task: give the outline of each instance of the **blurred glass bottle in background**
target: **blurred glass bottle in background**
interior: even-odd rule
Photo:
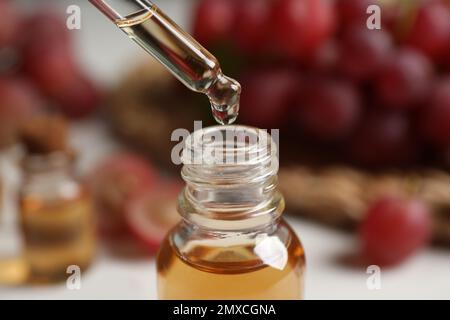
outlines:
[[[63,118],[51,116],[43,116],[30,120],[22,129],[22,140],[26,150],[26,155],[22,163],[23,173],[23,180],[19,195],[20,223],[23,234],[25,257],[30,269],[29,281],[36,283],[59,281],[65,280],[68,276],[67,268],[72,265],[78,266],[82,271],[91,263],[95,249],[95,232],[91,202],[88,192],[77,179],[74,172],[74,155],[66,145],[66,124]]]

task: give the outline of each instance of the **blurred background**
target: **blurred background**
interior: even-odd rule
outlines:
[[[154,0],[157,5],[219,58],[225,74],[238,79],[243,87],[239,123],[280,130],[280,188],[286,197],[286,216],[305,246],[307,260],[306,299],[450,299],[450,68],[450,2],[445,0],[198,0]],[[73,1],[0,0],[0,200],[0,299],[156,299],[155,254],[163,236],[179,219],[175,208],[176,196],[183,184],[179,176],[180,169],[170,161],[172,131],[177,128],[193,129],[193,120],[202,120],[204,126],[214,124],[206,97],[190,92],[85,0],[75,3],[80,9],[81,29],[68,30],[66,21],[74,12]],[[66,285],[68,264],[81,267],[81,288],[71,291]],[[374,288],[369,265],[381,267],[381,288]]]

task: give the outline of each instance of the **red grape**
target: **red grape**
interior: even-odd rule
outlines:
[[[356,27],[348,30],[344,35],[341,45],[341,49],[339,55],[339,69],[347,76],[356,80],[365,80],[373,77],[386,60],[392,48],[391,38],[387,32],[380,30],[369,30],[366,28]]]
[[[381,29],[388,30],[393,30],[397,26],[403,10],[402,4],[397,1],[385,1],[363,0],[335,0],[340,19],[340,23],[344,30],[349,27],[358,27],[366,28],[368,19],[372,16],[372,12],[366,12],[370,5],[377,5],[381,7]]]
[[[50,97],[58,96],[77,78],[78,70],[71,50],[69,32],[62,17],[53,11],[47,10],[43,10],[29,16],[24,24],[25,37],[22,40],[22,51],[24,68],[26,72],[44,94]]]
[[[361,27],[366,27],[366,22],[368,17],[367,12],[367,8],[375,2],[371,0],[337,0],[336,4],[340,19],[340,23],[345,26],[349,26],[351,25]]]
[[[24,69],[42,93],[55,102],[57,107],[61,109],[65,114],[73,118],[79,118],[88,115],[100,104],[102,96],[101,92],[91,80],[84,75],[77,65],[69,49],[62,45],[54,44],[44,50],[39,49],[35,52],[33,51],[28,51],[25,56],[24,63]]]
[[[240,117],[244,123],[268,129],[273,128],[280,128],[286,120],[291,101],[299,87],[299,81],[296,73],[289,69],[281,68],[266,68],[268,69],[257,70],[250,72],[242,77],[241,81],[242,87]]]
[[[122,233],[126,230],[125,218],[127,204],[130,198],[136,196],[145,190],[149,190],[153,189],[158,178],[157,172],[153,168],[146,160],[137,155],[126,153],[121,153],[110,157],[96,167],[89,177],[88,183],[92,192],[99,216],[99,221],[100,231],[105,235],[116,235]]]
[[[308,57],[306,65],[308,69],[317,74],[329,74],[335,71],[339,56],[339,48],[337,41],[333,40],[328,41],[315,50],[312,54]]]
[[[147,190],[138,194],[130,199],[126,207],[126,212],[125,216],[127,224],[131,232],[140,242],[144,244],[148,251],[152,254],[156,253],[161,243],[169,230],[173,228],[182,218],[177,211],[177,197],[183,186],[179,183],[175,182],[169,182],[161,185],[155,190]]]
[[[10,0],[0,0],[0,12],[2,16],[0,20],[0,49],[7,46],[11,45],[16,41],[16,37],[21,22],[21,18],[17,9],[15,8]]]
[[[51,46],[55,43],[59,45],[65,45],[69,46],[71,42],[70,32],[65,23],[64,16],[51,9],[46,8],[34,13],[25,19],[22,27],[23,37],[23,41],[26,46],[42,47]]]
[[[421,118],[423,131],[427,138],[436,145],[446,147],[450,147],[450,78],[445,78],[436,84],[435,88],[434,88],[429,102],[424,109],[424,113]]]
[[[77,78],[54,98],[57,107],[66,115],[71,118],[76,119],[90,115],[102,102],[103,95],[100,89],[96,86],[92,80],[83,75],[78,75]]]
[[[40,102],[37,94],[28,83],[21,79],[7,77],[9,78],[0,78],[0,146],[5,146],[15,141],[18,128],[22,122],[34,114],[39,111]]]
[[[367,114],[352,138],[349,145],[351,155],[354,160],[363,165],[375,166],[398,165],[408,163],[417,157],[417,150],[412,133],[412,127],[410,121],[405,115],[395,112],[380,110],[372,111]]]
[[[196,14],[194,20],[193,35],[199,42],[206,46],[215,45],[213,44],[229,41],[233,31],[233,25],[235,21],[237,4],[234,0],[201,0],[196,10]]]
[[[24,53],[23,58],[24,69],[27,74],[41,91],[47,96],[53,98],[62,94],[66,88],[76,81],[79,72],[75,63],[74,58],[71,52],[66,46],[59,44],[53,44],[50,46],[45,46],[41,44],[40,46],[30,46]]]
[[[329,39],[335,30],[335,22],[336,18],[334,9],[330,1],[323,0],[280,0],[275,2],[272,16],[274,36],[280,51],[289,56],[296,57],[303,57],[308,55],[313,52]]]
[[[256,54],[265,46],[269,33],[270,22],[269,18],[270,8],[268,0],[246,0],[238,5],[234,36],[237,47],[242,51],[249,54]]]
[[[432,58],[439,58],[444,54],[450,38],[450,9],[444,4],[440,2],[430,2],[422,5],[418,12],[414,22],[406,38],[406,42],[416,48],[421,50]]]
[[[432,225],[429,210],[425,204],[418,200],[399,198],[401,197],[393,198],[386,197],[378,201],[369,209],[365,218],[362,222],[359,229],[359,233],[362,246],[362,253],[367,258],[369,263],[385,266],[400,263],[426,244],[430,237]]]
[[[357,123],[360,113],[360,99],[357,91],[353,86],[348,83],[328,80],[318,80],[306,85],[304,92],[299,97],[297,104],[296,119],[305,131],[318,138],[325,139],[338,139],[347,135],[354,127]]]
[[[74,118],[78,118],[90,114],[100,102],[101,94],[92,81],[85,76],[76,62],[70,43],[70,38],[64,20],[58,15],[52,11],[42,11],[33,15],[26,21],[25,26],[31,30],[29,34],[25,37],[23,45],[23,67],[25,71],[42,93],[55,102],[57,106],[67,115]],[[45,38],[45,45],[41,40]]]
[[[433,67],[428,59],[417,51],[410,49],[402,49],[390,57],[385,65],[381,70],[376,80],[376,90],[381,100],[389,107],[399,109],[406,109],[411,108],[422,102],[429,90],[429,84],[432,79],[433,71]]]

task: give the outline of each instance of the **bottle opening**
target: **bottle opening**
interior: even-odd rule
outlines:
[[[235,126],[215,126],[198,130],[189,136],[186,141],[182,156],[182,161],[184,165],[211,166],[241,166],[266,165],[272,162],[277,162],[277,147],[275,142],[266,130],[244,126],[233,125]]]
[[[259,226],[269,224],[280,215],[284,206],[282,197],[277,190],[277,181],[278,161],[276,144],[272,138],[266,130],[243,126],[234,125],[232,126],[218,126],[206,128],[196,131],[187,138],[182,156],[183,167],[182,176],[187,184],[179,204],[179,211],[186,219],[204,227],[218,228],[222,230],[242,229],[251,226]]]

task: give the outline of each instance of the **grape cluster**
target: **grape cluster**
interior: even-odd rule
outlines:
[[[91,114],[101,101],[101,91],[86,74],[77,63],[72,46],[71,35],[64,19],[63,12],[59,13],[48,8],[26,14],[10,0],[0,0],[0,11],[2,15],[0,22],[0,94],[0,145],[6,145],[14,141],[14,132],[22,120],[35,113],[48,109],[52,109],[63,113],[72,118],[78,118]]]
[[[345,159],[367,166],[396,166],[422,161],[448,151],[450,146],[450,9],[448,2],[443,0],[427,0],[411,2],[355,0],[200,0],[194,20],[194,36],[209,49],[220,56],[220,50],[227,47],[228,58],[241,67],[234,76],[240,79],[243,88],[240,120],[247,124],[268,128],[290,129],[301,139],[333,144]],[[381,7],[381,29],[370,30],[367,26],[368,6],[375,3]]]

